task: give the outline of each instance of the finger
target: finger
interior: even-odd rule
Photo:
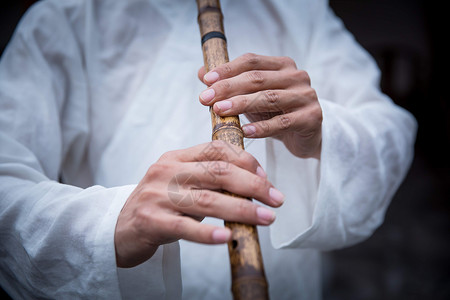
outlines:
[[[163,236],[172,238],[173,240],[182,239],[205,244],[216,244],[225,243],[229,241],[231,237],[231,231],[227,228],[215,226],[208,224],[203,224],[191,218],[183,216],[176,216],[168,214],[165,214],[159,225],[160,233]]]
[[[270,119],[256,122],[244,125],[242,128],[245,137],[252,138],[262,138],[266,137],[275,136],[287,131],[294,130],[293,127],[294,127],[293,123],[297,122],[301,122],[296,114],[292,113],[286,114],[278,115]],[[297,123],[295,127],[301,126]]]
[[[267,56],[259,55],[251,53],[247,53],[227,63],[220,65],[204,75],[203,76],[203,82],[210,85],[219,80],[230,78],[247,71],[254,70],[280,70],[284,68],[296,68],[295,62],[291,59],[287,57],[281,57]]]
[[[214,161],[210,162],[202,162],[197,164],[191,163],[190,166],[186,164],[184,165],[189,168],[184,171],[190,172],[197,181],[189,186],[195,188],[215,190],[223,190],[245,197],[257,199],[261,202],[274,207],[280,206],[283,202],[284,196],[278,191],[274,187],[267,179],[229,163],[221,161]],[[191,195],[195,198],[195,193]]]
[[[293,86],[299,84],[299,80],[293,74],[298,72],[288,71],[248,71],[231,78],[218,81],[202,92],[199,97],[200,101],[203,105],[211,105],[218,101],[230,98],[230,97],[252,93],[264,90],[277,89],[285,89]]]
[[[261,166],[254,156],[239,147],[224,141],[217,141],[219,140],[198,145],[185,149],[166,152],[161,158],[161,160],[168,161],[191,162],[225,161],[226,162],[231,163],[241,168],[245,169],[262,177],[266,177],[266,174]]]
[[[271,225],[275,219],[275,213],[271,210],[257,204],[244,198],[237,197],[214,191],[204,189],[198,194],[193,205],[187,207],[179,208],[185,213],[192,215],[196,215],[207,216],[222,219],[226,221],[238,222],[247,224],[260,225]]]
[[[240,95],[224,100],[216,102],[213,106],[213,109],[215,113],[221,116],[229,116],[250,113],[282,112],[286,113],[303,106],[307,103],[307,99],[303,99],[299,94],[294,91],[288,90],[265,90],[254,93],[245,95]]]
[[[204,82],[203,78],[206,73],[206,70],[204,66],[203,66],[198,70],[198,74],[197,74],[200,81]]]
[[[320,128],[322,120],[322,114],[320,108],[318,105],[312,105],[297,111],[285,114],[275,116],[270,119],[247,124],[242,128],[245,137],[254,138],[262,138],[272,136],[276,136],[283,133],[295,131],[300,136],[309,137],[314,134],[315,130]]]

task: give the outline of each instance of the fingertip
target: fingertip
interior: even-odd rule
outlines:
[[[258,207],[256,211],[258,218],[263,224],[269,225],[274,222],[274,221],[276,217],[275,212],[273,212],[273,211],[263,207]]]
[[[256,127],[252,125],[246,125],[242,127],[243,132],[245,137],[251,137],[255,135],[256,131]]]
[[[228,242],[231,238],[231,230],[227,228],[223,227],[224,228],[218,228],[214,230],[212,234],[212,238],[215,243],[224,243]]]
[[[224,113],[231,109],[232,107],[232,102],[227,100],[221,100],[223,101],[216,102],[213,107],[214,111],[217,114]]]
[[[207,105],[213,100],[215,96],[215,92],[214,89],[210,88],[209,88],[205,90],[200,94],[199,98],[202,104]]]
[[[217,104],[216,102],[213,106],[213,111],[218,115],[220,115],[221,111],[220,112],[220,108]]]
[[[280,191],[272,187],[269,190],[269,195],[272,201],[277,207],[282,205],[284,203],[284,199],[285,197]]]
[[[217,72],[213,71],[206,73],[203,77],[203,81],[208,84],[212,84],[218,80],[219,78],[219,74]]]

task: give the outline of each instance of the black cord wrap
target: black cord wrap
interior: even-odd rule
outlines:
[[[206,41],[212,38],[220,38],[224,40],[226,43],[226,38],[224,34],[221,32],[215,31],[211,31],[202,36],[201,41],[202,46]]]

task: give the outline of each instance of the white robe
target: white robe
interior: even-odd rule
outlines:
[[[131,0],[124,1],[51,0],[41,1],[25,14],[2,58],[0,65],[0,284],[13,298],[93,299],[179,299],[183,293],[184,299],[230,299],[230,276],[226,246],[210,246],[184,242],[161,246],[151,259],[138,267],[127,269],[116,269],[113,237],[117,216],[130,193],[149,167],[166,151],[183,148],[210,141],[211,131],[208,109],[199,103],[198,95],[205,88],[197,78],[197,70],[203,64],[195,1]],[[379,91],[379,72],[373,60],[355,41],[323,1],[241,1],[221,0],[230,59],[247,52],[269,55],[291,56],[299,68],[308,71],[323,111],[323,139],[321,160],[295,158],[279,141],[272,139],[246,140],[247,150],[259,159],[275,186],[285,194],[285,204],[276,210],[277,218],[273,225],[259,230],[266,272],[272,299],[320,299],[320,251],[352,245],[368,237],[382,223],[385,210],[411,164],[416,130],[415,119]],[[222,224],[221,220],[207,219],[203,222]]]

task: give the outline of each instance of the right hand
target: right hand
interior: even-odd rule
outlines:
[[[160,245],[183,239],[206,244],[226,243],[232,237],[229,228],[200,223],[203,218],[207,216],[225,220],[257,225],[269,225],[275,220],[275,215],[272,211],[253,202],[223,194],[222,190],[258,200],[271,207],[279,207],[283,201],[283,196],[267,179],[265,173],[255,158],[240,148],[221,141],[215,141],[186,149],[167,152],[154,164],[149,168],[146,174],[129,197],[118,217],[115,234],[116,259],[118,267],[133,267],[149,259]]]

